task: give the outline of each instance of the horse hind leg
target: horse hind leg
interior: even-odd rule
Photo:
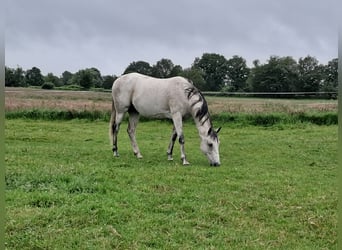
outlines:
[[[117,149],[117,133],[116,112],[114,101],[113,99],[112,102],[112,107],[110,120],[109,125],[109,134],[110,142],[112,145],[112,149],[114,156],[118,156]]]
[[[127,131],[128,134],[130,139],[133,151],[136,157],[140,159],[141,158],[143,158],[141,154],[136,140],[135,133],[136,128],[139,120],[139,113],[135,112],[129,112],[129,121]]]
[[[113,146],[112,151],[113,149],[113,154],[116,158],[117,157],[119,156],[117,144],[117,136],[119,132],[120,126],[121,123],[124,115],[123,113],[117,113],[115,117],[114,121],[111,122],[112,140]]]

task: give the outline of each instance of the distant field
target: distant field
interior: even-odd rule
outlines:
[[[37,108],[42,109],[72,110],[81,111],[110,111],[111,107],[111,94],[107,92],[74,91],[41,90],[24,88],[5,88],[5,110],[10,111],[25,110]],[[337,100],[314,100],[310,99],[302,100],[250,98],[216,97],[206,97],[211,114],[218,114],[223,112],[232,113],[247,113],[251,114],[266,113],[283,113],[318,112],[337,112]]]
[[[13,111],[36,108],[41,109],[48,109],[71,110],[87,110],[91,111],[98,110],[110,110],[111,106],[111,97],[110,93],[106,92],[77,91],[69,91],[47,90],[43,90],[24,88],[5,88],[5,111]]]

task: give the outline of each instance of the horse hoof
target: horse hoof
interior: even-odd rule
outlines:
[[[135,155],[138,159],[142,159],[144,157],[139,153],[135,153]]]
[[[188,162],[188,161],[184,160],[183,162],[183,166],[187,166],[191,164]]]

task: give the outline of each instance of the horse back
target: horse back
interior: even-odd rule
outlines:
[[[176,77],[164,79],[160,79],[151,77],[136,73],[129,73],[131,74],[123,75],[114,82],[112,90],[113,99],[116,107],[120,109],[123,112],[127,111],[133,104],[135,110],[144,116],[151,117],[170,118],[172,113],[176,112],[180,112],[183,116],[189,114],[189,105],[185,94],[185,90],[190,83],[184,77]]]

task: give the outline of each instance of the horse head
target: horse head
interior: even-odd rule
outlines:
[[[219,146],[220,142],[219,143],[218,132],[220,131],[221,127],[215,131],[212,127],[210,127],[206,135],[202,135],[201,138],[201,147],[200,145],[201,150],[206,156],[208,159],[211,166],[220,166]]]

